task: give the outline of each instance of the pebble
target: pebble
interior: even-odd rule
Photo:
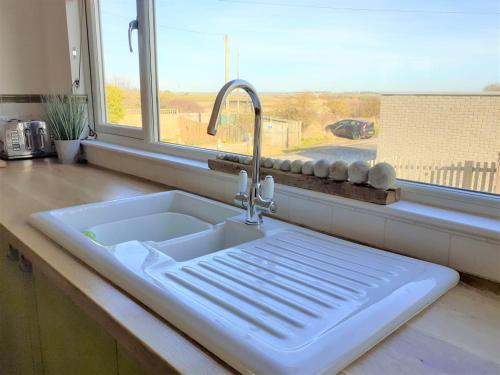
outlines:
[[[313,175],[314,171],[314,161],[307,161],[303,164],[302,169],[302,174],[307,175]]]
[[[270,158],[266,158],[265,162],[264,163],[264,167],[267,168],[273,168],[274,163],[274,159]]]
[[[230,154],[225,154],[224,156],[224,160],[234,162],[239,162],[239,157],[238,155]]]
[[[325,178],[328,177],[329,173],[329,168],[330,164],[327,160],[323,159],[321,159],[314,164],[314,176],[321,178]]]
[[[281,171],[287,172],[291,170],[291,161],[289,160],[284,160],[281,165],[280,168]]]
[[[345,181],[348,179],[348,164],[344,161],[338,160],[340,161],[336,161],[330,165],[330,171],[329,176],[332,180],[340,182]]]
[[[283,160],[279,159],[275,159],[273,165],[273,169],[280,170],[281,168],[281,166],[283,162]]]
[[[368,175],[370,168],[369,164],[364,161],[356,161],[349,166],[348,171],[348,175],[350,183],[358,184],[362,184],[367,183],[368,179]]]
[[[369,178],[368,178],[370,185],[377,189],[385,190],[389,189],[393,187],[396,181],[396,172],[393,166],[388,163],[382,162],[373,166],[369,171]]]
[[[291,172],[297,174],[302,172],[302,168],[304,163],[302,160],[294,160],[291,164]]]
[[[251,160],[252,159],[248,156],[247,156],[242,155],[238,157],[238,160],[240,164],[242,164],[249,165]]]

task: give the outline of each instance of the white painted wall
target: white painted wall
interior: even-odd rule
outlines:
[[[66,0],[0,0],[0,94],[30,94],[53,93],[71,93],[71,82],[72,82],[68,41],[68,31],[66,19]]]

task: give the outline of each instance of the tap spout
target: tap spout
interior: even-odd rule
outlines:
[[[247,215],[246,224],[260,224],[262,221],[262,212],[275,212],[275,206],[274,202],[263,199],[260,194],[260,169],[261,147],[261,121],[262,106],[255,88],[247,81],[237,79],[227,82],[221,89],[216,98],[211,116],[207,130],[208,135],[216,135],[221,112],[223,105],[226,101],[228,95],[235,89],[243,89],[250,97],[252,101],[255,115],[254,126],[252,177],[252,181],[247,205]]]
[[[254,123],[253,156],[253,163],[252,184],[259,184],[260,178],[260,168],[259,168],[261,152],[261,118],[262,106],[256,90],[249,82],[240,79],[236,79],[226,83],[221,89],[218,94],[215,101],[209,123],[207,130],[208,135],[216,135],[221,112],[223,105],[226,101],[228,95],[233,91],[237,89],[242,89],[247,92],[251,99],[253,105],[255,118]]]

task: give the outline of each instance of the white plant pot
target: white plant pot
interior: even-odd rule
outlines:
[[[55,145],[58,157],[61,163],[66,164],[70,164],[75,162],[76,155],[78,154],[80,147],[80,140],[56,140]]]

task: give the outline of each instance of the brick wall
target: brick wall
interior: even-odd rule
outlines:
[[[380,129],[377,154],[377,160],[393,160],[396,156],[405,160],[417,160],[427,162],[441,161],[445,163],[462,162],[468,160],[479,162],[497,162],[497,154],[500,150],[500,94],[486,95],[419,95],[387,94],[381,96]]]

